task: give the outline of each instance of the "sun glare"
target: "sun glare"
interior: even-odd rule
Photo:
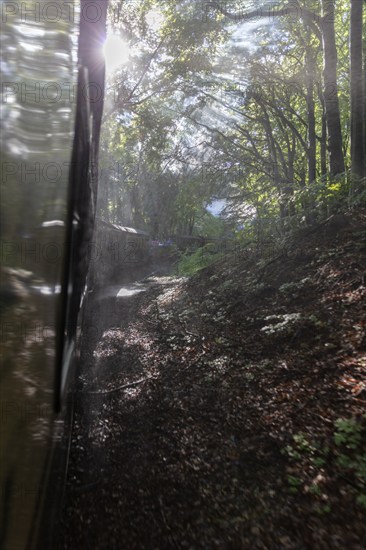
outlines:
[[[119,35],[109,34],[104,44],[103,49],[106,65],[106,71],[110,74],[120,66],[128,62],[129,54],[129,50],[128,45]]]

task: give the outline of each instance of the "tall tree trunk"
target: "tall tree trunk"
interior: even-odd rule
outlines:
[[[321,175],[322,179],[326,179],[327,175],[327,130],[325,112],[322,116],[322,127],[320,151],[321,159]]]
[[[307,107],[308,129],[308,183],[312,183],[316,178],[316,125],[315,114],[314,91],[314,71],[315,61],[309,46],[306,52],[306,101]]]
[[[274,187],[278,190],[281,196],[279,201],[280,213],[280,217],[284,218],[288,215],[286,202],[283,196],[284,191],[280,175],[278,158],[274,136],[273,135],[271,123],[265,106],[261,101],[257,101],[261,108],[263,114],[262,121],[263,126],[266,134],[267,143],[270,156],[270,163],[272,166],[272,173],[273,183]]]
[[[296,210],[294,200],[293,202],[294,189],[295,173],[294,166],[296,154],[296,137],[293,133],[292,137],[292,141],[291,146],[288,150],[288,164],[287,183],[285,186],[285,193],[287,194],[288,212],[290,216],[296,215]]]
[[[363,171],[363,176],[366,177],[366,20],[363,25],[363,31],[364,29],[363,36],[363,149],[364,164]],[[366,0],[364,0],[365,6],[366,4]]]
[[[364,133],[363,129],[364,121],[363,88],[363,82],[362,73],[363,69],[362,62],[362,45],[363,9],[363,0],[351,0],[350,35],[350,84],[351,106],[351,173],[362,178],[364,171]]]
[[[108,195],[110,183],[107,170],[103,168],[99,172],[99,191],[98,196],[97,215],[109,223]]]
[[[321,176],[322,180],[325,180],[327,176],[327,131],[325,109],[324,98],[322,90],[320,86],[318,86],[318,95],[320,103],[322,108],[321,125],[320,152]]]
[[[330,176],[335,176],[345,171],[344,157],[343,153],[339,103],[338,95],[337,72],[337,53],[335,37],[335,30],[334,19],[335,15],[334,0],[322,0],[322,9],[323,13],[322,22],[322,39],[324,59],[324,66],[323,70],[324,80],[324,98],[328,138],[329,163],[330,167]]]

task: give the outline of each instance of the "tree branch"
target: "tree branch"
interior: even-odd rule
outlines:
[[[321,40],[321,34],[318,27],[314,23],[322,24],[322,17],[302,6],[298,4],[294,5],[294,3],[285,5],[284,8],[277,10],[265,6],[264,8],[260,7],[249,12],[242,13],[240,10],[238,13],[232,13],[228,11],[222,6],[220,2],[211,1],[205,3],[206,9],[206,13],[210,7],[215,9],[232,21],[249,21],[258,18],[263,18],[267,17],[271,18],[276,17],[280,17],[295,14],[300,18],[304,19],[306,23],[308,23],[319,40]]]

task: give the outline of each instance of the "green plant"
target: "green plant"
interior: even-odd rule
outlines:
[[[315,508],[315,512],[320,515],[322,515],[327,514],[331,512],[331,506],[328,504],[318,504]]]
[[[346,419],[339,418],[335,422],[336,430],[334,434],[334,440],[336,445],[339,446],[343,445],[349,449],[357,449],[361,442],[362,436],[361,437],[362,429],[362,425],[352,418]]]
[[[303,482],[302,481],[299,477],[292,475],[288,475],[287,478],[290,488],[290,492],[293,493],[297,493],[300,488],[301,487]]]
[[[324,480],[322,470],[326,464],[329,452],[329,448],[321,445],[316,442],[311,441],[306,434],[299,432],[293,436],[293,444],[285,447],[282,453],[287,455],[293,462],[297,463],[301,475],[301,485],[304,485],[306,492],[315,497],[324,497],[324,491],[319,484],[319,480]],[[290,488],[290,492],[295,492],[294,488],[299,489],[300,483],[295,482],[300,478],[292,475],[287,477]]]
[[[308,492],[316,496],[321,496],[322,494],[322,490],[320,486],[316,484],[312,484],[308,489]]]
[[[364,429],[361,421],[354,418],[338,418],[335,423],[335,431],[333,436],[335,444],[339,450],[336,459],[337,464],[341,471],[344,478],[348,479],[352,476],[354,480],[352,484],[356,490],[356,500],[360,506],[366,508],[366,456],[363,445],[364,443],[363,436]],[[362,418],[366,420],[366,414]]]
[[[366,508],[366,494],[359,494],[356,499],[359,505],[361,505],[365,510]]]
[[[192,275],[198,271],[210,265],[223,257],[223,252],[217,250],[217,248],[214,244],[210,243],[202,247],[196,249],[193,253],[189,252],[183,253],[178,263],[178,267],[177,267],[179,275]]]
[[[315,463],[319,461],[320,457],[314,455],[318,453],[317,447],[310,442],[304,434],[300,432],[300,433],[293,435],[294,445],[288,445],[284,448],[287,455],[291,458],[295,460],[299,460],[303,457],[311,458],[312,462],[316,465]]]

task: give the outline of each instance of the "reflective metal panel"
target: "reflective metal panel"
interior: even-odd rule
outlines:
[[[67,214],[67,192],[73,136],[76,84],[78,1],[57,2],[39,1],[8,2],[4,0],[0,3],[2,20],[1,47],[2,62],[1,67],[1,226],[0,346],[2,358],[0,372],[0,482],[1,488],[0,547],[9,550],[24,549],[37,530],[37,519],[42,503],[42,486],[52,446],[54,361]]]

